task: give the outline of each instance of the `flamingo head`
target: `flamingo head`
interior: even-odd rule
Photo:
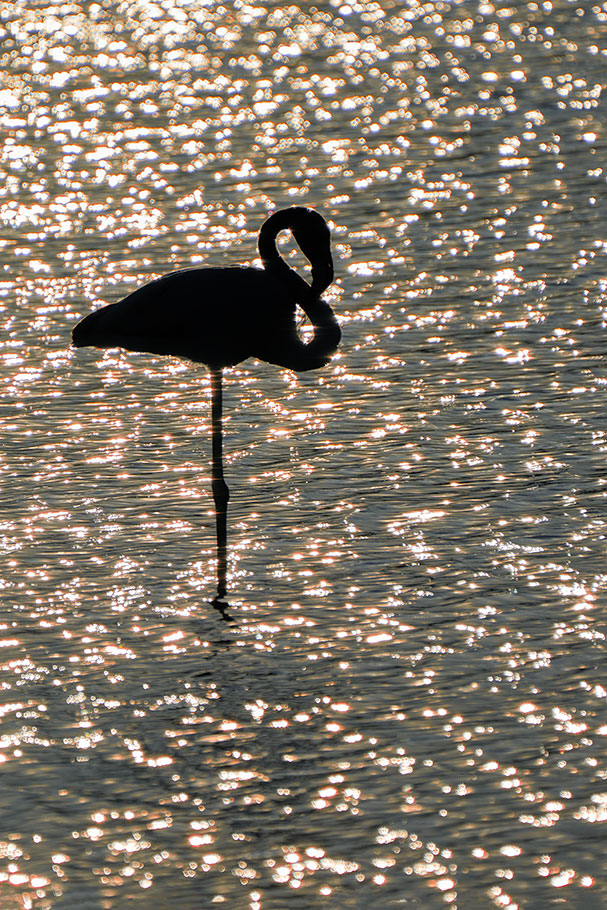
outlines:
[[[330,230],[324,218],[313,210],[302,207],[294,207],[297,211],[297,215],[291,227],[292,234],[303,253],[312,265],[312,291],[319,297],[333,280],[334,272],[330,241]]]

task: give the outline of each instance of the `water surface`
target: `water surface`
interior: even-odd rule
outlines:
[[[227,906],[241,910],[384,907],[463,908],[605,907],[607,887],[601,822],[607,819],[605,643],[606,416],[605,108],[607,11],[598,3],[351,2],[227,4],[206,0],[104,0],[98,3],[15,0],[0,11],[0,400],[1,686],[0,896],[3,909]],[[296,203],[320,210],[332,226],[337,279],[327,295],[343,327],[341,350],[325,370],[302,375],[250,360],[225,374],[226,468],[230,500],[229,622],[209,604],[215,589],[214,517],[210,489],[210,384],[205,368],[144,354],[69,348],[70,331],[78,318],[168,270],[194,265],[256,264],[256,234],[268,212]],[[283,253],[301,266],[292,244]]]

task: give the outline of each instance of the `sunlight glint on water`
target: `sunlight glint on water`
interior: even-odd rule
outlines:
[[[0,901],[3,910],[224,904],[237,910],[330,907],[604,907],[607,891],[600,823],[607,820],[605,642],[606,269],[604,99],[607,11],[602,3],[324,2],[316,5],[178,0],[83,3],[14,0],[0,11],[0,421],[2,425],[0,538],[1,768]],[[268,211],[294,204],[316,207],[332,225],[336,280],[326,295],[343,325],[343,346],[327,369],[299,375],[251,360],[225,373],[226,474],[230,487],[228,616],[213,609],[216,561],[210,477],[210,383],[205,369],[165,357],[69,347],[70,331],[80,317],[162,273],[190,265],[257,264],[256,235]],[[303,257],[287,242],[280,249],[301,270]]]

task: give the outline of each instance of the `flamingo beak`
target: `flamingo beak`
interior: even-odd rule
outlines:
[[[312,267],[312,291],[319,296],[325,291],[328,286],[332,283],[334,275],[334,270],[331,256],[329,255],[328,260],[320,263],[315,263]]]

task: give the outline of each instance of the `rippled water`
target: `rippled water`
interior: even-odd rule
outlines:
[[[574,2],[421,2],[218,3],[213,0],[100,0],[96,3],[14,0],[0,9],[0,423],[2,636],[0,894],[2,908],[204,907],[212,903],[250,910],[317,907],[604,908],[607,897],[603,826],[607,816],[607,692],[605,678],[607,379],[606,144],[607,4]],[[328,295],[344,329],[341,351],[324,371],[300,375],[252,361],[225,373],[226,473],[231,489],[228,619],[210,605],[215,586],[214,514],[210,492],[210,387],[205,368],[153,355],[69,348],[76,319],[152,277],[185,265],[256,262],[256,232],[269,211],[296,203],[318,208],[332,225],[337,279]]]

